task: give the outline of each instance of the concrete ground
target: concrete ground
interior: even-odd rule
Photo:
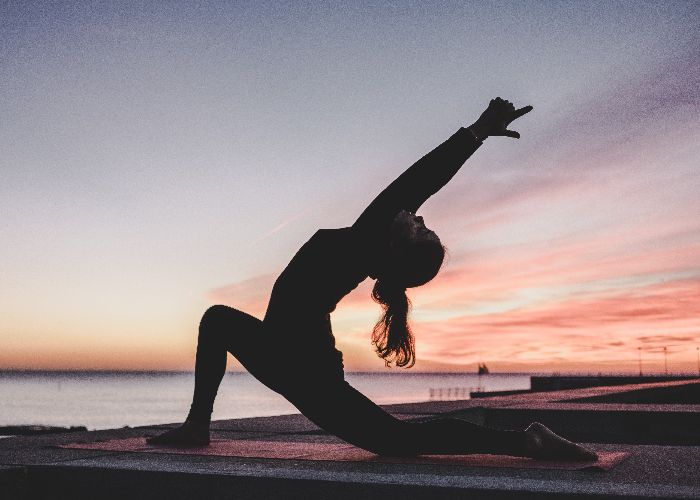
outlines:
[[[579,471],[472,467],[442,465],[341,462],[118,452],[56,448],[60,444],[98,441],[156,434],[168,425],[160,426],[0,439],[0,499],[35,499],[128,498],[132,499],[239,498],[290,499],[299,498],[368,499],[409,498],[415,499],[470,498],[700,498],[700,405],[673,403],[653,404],[654,396],[661,401],[668,392],[695,395],[700,388],[700,380],[523,394],[462,401],[417,403],[384,407],[399,418],[424,418],[444,414],[505,428],[517,428],[537,419],[570,438],[587,442],[593,450],[626,451],[631,455],[611,471]],[[333,436],[326,434],[301,415],[218,421],[212,425],[214,439],[258,440],[288,442],[340,442]],[[646,391],[636,398],[635,391]]]

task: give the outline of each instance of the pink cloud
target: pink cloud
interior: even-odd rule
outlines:
[[[307,209],[286,218],[278,224],[269,230],[264,233],[259,237],[251,242],[254,243],[258,243],[263,240],[264,240],[277,233],[294,222],[300,219],[305,215],[311,211],[311,208],[307,208]]]
[[[212,290],[207,294],[207,298],[214,303],[227,305],[241,310],[259,318],[263,317],[266,309],[272,287],[276,278],[274,274],[269,273],[256,276],[245,280],[220,287]]]
[[[692,352],[700,341],[700,276],[619,292],[602,297],[583,299],[571,298],[538,306],[501,313],[457,317],[446,321],[424,322],[416,325],[421,350],[428,359],[438,359],[456,362],[473,362],[476,358],[520,361],[553,357],[561,359],[595,361],[601,357],[608,360],[619,358],[628,359],[635,356],[638,346],[648,353],[659,352],[667,345],[670,352]]]

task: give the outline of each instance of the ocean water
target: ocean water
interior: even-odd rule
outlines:
[[[61,426],[82,425],[91,430],[179,422],[187,415],[195,379],[192,373],[20,373],[0,372],[0,425],[50,425]],[[428,401],[432,399],[466,399],[470,390],[499,390],[526,389],[530,387],[530,376],[526,374],[444,374],[398,373],[394,374],[348,373],[345,380],[378,404]],[[247,373],[227,373],[220,387],[214,410],[213,419],[224,419],[297,413],[296,409],[282,397],[264,386]]]

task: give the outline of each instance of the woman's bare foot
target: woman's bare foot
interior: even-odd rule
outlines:
[[[159,444],[182,446],[204,446],[209,445],[210,441],[209,427],[209,423],[199,423],[188,420],[186,420],[181,426],[167,431],[157,436],[153,436],[146,439],[147,443],[152,444]]]
[[[525,431],[527,442],[527,456],[534,458],[546,460],[596,461],[598,457],[596,453],[584,447],[563,438],[552,431],[541,423],[535,422],[528,427]]]

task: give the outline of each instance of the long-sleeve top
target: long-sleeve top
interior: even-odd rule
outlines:
[[[329,363],[337,367],[339,360],[342,373],[342,356],[335,348],[335,343],[330,324],[330,315],[340,300],[367,278],[381,259],[377,254],[386,251],[391,223],[400,210],[416,212],[421,205],[447,183],[481,144],[467,128],[460,128],[457,132],[406,170],[374,199],[351,227],[335,229],[320,229],[303,245],[280,275],[274,284],[264,322],[276,332],[277,338],[297,354],[306,356],[315,365]]]

